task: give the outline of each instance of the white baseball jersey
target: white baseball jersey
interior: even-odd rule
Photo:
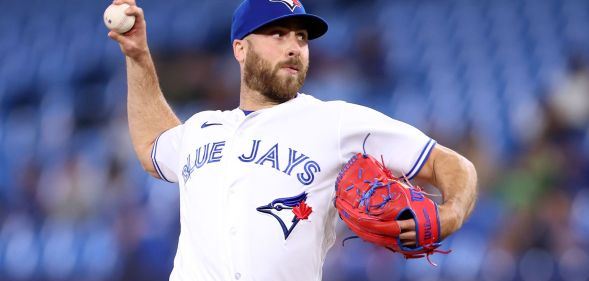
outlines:
[[[173,270],[169,279],[175,281],[200,280],[293,280],[321,280],[324,257],[335,240],[335,225],[338,218],[333,202],[335,190],[334,185],[339,170],[355,153],[362,152],[364,139],[370,133],[365,145],[366,152],[378,158],[382,155],[387,166],[397,175],[404,174],[410,178],[416,175],[428,156],[435,142],[417,129],[366,107],[339,101],[325,102],[304,94],[299,94],[294,100],[246,115],[242,110],[199,112],[181,125],[165,132],[156,140],[152,152],[153,163],[162,179],[179,183],[181,231]]]

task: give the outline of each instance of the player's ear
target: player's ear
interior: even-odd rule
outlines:
[[[233,49],[234,55],[237,61],[241,63],[242,63],[245,61],[246,51],[245,40],[241,40],[237,39],[233,41]]]

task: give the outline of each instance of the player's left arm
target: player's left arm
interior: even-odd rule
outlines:
[[[477,174],[474,165],[466,158],[454,151],[439,144],[437,144],[433,149],[428,159],[417,175],[417,179],[425,181],[431,184],[440,190],[443,197],[443,203],[438,207],[441,227],[441,235],[443,239],[458,230],[472,211],[474,207],[477,195]]]

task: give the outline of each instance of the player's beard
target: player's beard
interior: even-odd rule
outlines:
[[[294,58],[278,63],[273,69],[270,63],[264,59],[256,52],[251,47],[248,51],[244,68],[244,80],[247,87],[260,93],[271,101],[277,103],[282,103],[292,99],[296,96],[301,87],[303,86],[306,75],[308,69],[308,65],[304,65],[300,58]],[[286,77],[279,76],[278,72],[282,68],[288,65],[296,66],[299,71],[296,76],[290,75]]]

